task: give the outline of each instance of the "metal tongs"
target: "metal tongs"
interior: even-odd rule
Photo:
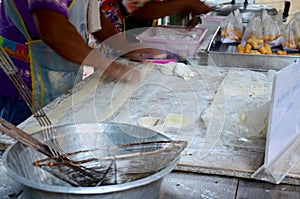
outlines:
[[[43,110],[36,101],[32,95],[30,90],[27,86],[14,65],[14,64],[8,55],[5,51],[5,50],[0,44],[0,66],[4,71],[9,78],[17,89],[34,116],[35,117],[42,128],[43,136],[44,140],[47,144],[53,155],[58,155],[63,154],[61,148],[55,138],[55,131],[53,127],[51,122]]]

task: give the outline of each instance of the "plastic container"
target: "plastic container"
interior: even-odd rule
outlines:
[[[202,18],[201,16],[202,24],[215,24],[219,26],[220,26],[221,22],[227,19],[227,16],[218,16],[204,15]]]
[[[193,58],[198,49],[208,29],[202,28],[194,28],[189,31],[183,26],[158,26],[156,27],[151,27],[146,29],[145,31],[135,37],[141,42],[145,44],[149,47],[165,50],[169,53],[180,55],[180,56],[189,58]]]

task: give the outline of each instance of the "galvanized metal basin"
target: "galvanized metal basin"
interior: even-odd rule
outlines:
[[[158,198],[161,184],[163,177],[173,170],[180,157],[175,157],[166,167],[155,173],[140,179],[129,182],[119,184],[98,186],[99,187],[73,187],[67,183],[57,178],[40,168],[33,166],[31,163],[44,156],[42,154],[17,142],[8,148],[3,155],[3,161],[4,169],[10,177],[24,186],[24,191],[22,198],[38,199],[43,198],[57,199],[58,198],[71,199],[75,198],[86,199],[91,199],[98,198],[102,199],[115,198],[129,199],[136,198],[151,199]],[[163,140],[170,140],[168,137],[149,129],[138,126],[126,124],[104,122],[102,123],[90,123],[66,125],[55,127],[57,133],[56,138],[63,148],[64,152],[69,152],[100,147],[137,142],[141,142]],[[42,133],[38,132],[32,135],[41,140]]]

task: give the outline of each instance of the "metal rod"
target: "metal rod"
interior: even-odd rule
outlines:
[[[18,128],[14,125],[2,118],[0,118],[0,131],[4,133],[22,143],[25,145],[30,147],[42,153],[47,156],[51,156],[52,153],[51,152],[48,146],[42,143],[38,140],[32,136],[28,134],[22,130]]]
[[[44,141],[48,144],[50,150],[52,151],[53,155],[58,155],[63,153],[60,146],[56,140],[55,137],[55,130],[53,127],[51,122],[43,110],[39,105],[32,95],[30,90],[27,86],[14,65],[14,64],[8,55],[5,51],[1,45],[0,48],[0,60],[1,66],[9,78],[17,89],[27,105],[30,109],[34,117],[35,117],[42,129]]]

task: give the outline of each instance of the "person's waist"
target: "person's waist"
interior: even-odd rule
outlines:
[[[25,62],[29,62],[30,61],[29,50],[27,45],[10,40],[5,38],[6,37],[0,36],[0,44],[8,55],[17,59],[19,59]]]

